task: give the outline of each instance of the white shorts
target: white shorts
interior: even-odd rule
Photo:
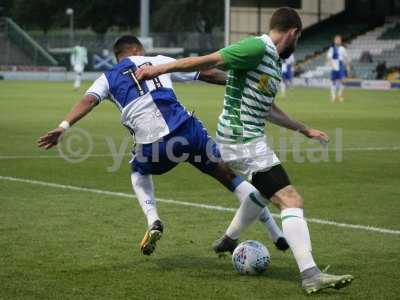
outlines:
[[[280,164],[280,161],[272,149],[267,146],[266,136],[258,138],[244,144],[227,144],[219,143],[218,145],[222,159],[233,171],[250,182],[253,174],[257,172],[266,171],[276,165]]]
[[[75,73],[82,73],[84,70],[84,65],[80,64],[75,64],[73,67]]]

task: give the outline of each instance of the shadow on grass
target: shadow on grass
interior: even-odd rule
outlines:
[[[189,254],[181,254],[161,257],[157,256],[153,256],[147,257],[141,256],[133,261],[128,261],[103,265],[94,265],[79,269],[71,270],[61,270],[61,274],[65,272],[74,274],[74,277],[84,281],[91,280],[92,276],[96,278],[107,278],[107,282],[116,279],[122,282],[127,278],[133,278],[137,276],[150,279],[154,276],[162,278],[168,278],[170,274],[172,278],[180,278],[191,281],[196,280],[203,282],[216,282],[220,285],[233,283],[246,286],[255,284],[261,287],[276,286],[286,286],[289,292],[293,289],[298,289],[300,300],[305,296],[301,290],[297,268],[283,265],[277,261],[275,265],[273,262],[269,269],[265,274],[257,276],[242,276],[235,272],[231,263],[230,256],[219,258],[215,256],[197,256]],[[314,296],[314,298],[322,297],[327,298],[342,299],[350,295],[351,287],[340,291],[336,291],[331,289],[325,290]]]
[[[298,275],[296,270],[292,268],[284,266],[272,265],[268,271],[264,274],[259,276],[241,276],[234,271],[231,261],[230,256],[222,257],[198,256],[181,255],[177,256],[171,256],[160,258],[155,258],[154,262],[158,267],[164,271],[189,271],[187,276],[208,277],[216,276],[220,279],[223,276],[228,279],[242,278],[254,278],[284,281],[298,281]]]

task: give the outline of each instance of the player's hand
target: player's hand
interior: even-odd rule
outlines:
[[[138,68],[135,73],[135,76],[139,81],[144,80],[149,80],[154,78],[162,74],[162,71],[160,67],[158,66],[143,66],[139,68]]]
[[[47,150],[58,144],[59,141],[61,136],[65,131],[65,129],[60,127],[57,128],[49,132],[45,135],[39,138],[37,142],[38,146]]]
[[[310,128],[308,128],[301,131],[302,134],[309,138],[316,139],[324,146],[329,143],[329,136],[324,132],[316,129]]]

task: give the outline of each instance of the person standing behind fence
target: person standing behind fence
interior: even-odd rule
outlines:
[[[338,101],[342,102],[344,100],[343,95],[343,88],[344,90],[343,80],[346,76],[347,71],[350,67],[350,60],[347,53],[346,49],[342,45],[342,39],[340,35],[336,35],[334,38],[334,44],[330,47],[328,51],[327,56],[328,63],[331,68],[331,101],[334,102]]]
[[[86,64],[88,63],[87,50],[85,47],[77,45],[78,46],[73,47],[71,52],[71,56],[70,59],[71,65],[75,73],[75,79],[74,84],[73,86],[75,90],[79,89],[81,84],[82,76]]]

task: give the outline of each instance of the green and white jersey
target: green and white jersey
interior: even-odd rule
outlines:
[[[216,136],[219,143],[246,143],[256,138],[264,136],[265,124],[266,118],[271,108],[274,98],[278,91],[281,79],[281,62],[275,46],[268,35],[263,35],[259,37],[250,37],[220,50],[222,56],[226,67],[229,71],[224,99],[224,104],[223,111],[219,118]]]
[[[87,50],[85,47],[81,46],[76,46],[72,48],[71,53],[70,62],[73,67],[77,65],[82,66],[86,65],[88,63]]]

